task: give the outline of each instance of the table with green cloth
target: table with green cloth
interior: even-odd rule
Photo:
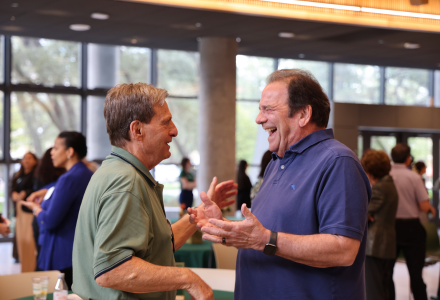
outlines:
[[[185,244],[179,249],[174,253],[176,263],[177,262],[181,262],[185,263],[185,267],[200,268],[215,268],[216,266],[215,260],[212,248],[212,241],[203,241],[203,244]]]
[[[214,296],[215,300],[233,300],[234,298],[234,293],[232,292],[220,291],[214,290]],[[17,299],[14,300],[32,300],[35,298],[32,296],[28,296],[30,297],[26,297]],[[191,296],[185,291],[185,300],[191,300]],[[48,294],[46,300],[53,300],[53,294]]]

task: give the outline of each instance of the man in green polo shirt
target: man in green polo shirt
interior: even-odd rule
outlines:
[[[166,220],[162,196],[163,186],[152,177],[149,171],[163,160],[170,157],[169,144],[177,134],[177,129],[171,119],[172,117],[165,100],[168,95],[166,91],[143,83],[118,85],[109,91],[105,101],[104,114],[112,148],[112,152],[93,176],[85,193],[79,215],[75,235],[73,254],[73,291],[84,299],[175,299],[175,289],[186,289],[194,299],[213,299],[212,290],[195,274],[188,269],[175,267],[173,251],[181,247],[196,230],[196,222],[204,222],[213,216],[210,209],[202,205],[196,208],[195,219],[186,216],[171,226]],[[215,178],[208,193],[219,207],[225,207],[235,202],[226,200],[235,193],[236,186],[232,181],[224,182],[216,186]]]

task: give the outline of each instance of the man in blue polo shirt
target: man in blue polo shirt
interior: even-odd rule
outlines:
[[[306,70],[277,70],[268,77],[268,84],[262,94],[259,113],[256,120],[269,134],[269,149],[273,152],[273,159],[265,171],[263,183],[252,205],[252,214],[244,205],[241,209],[246,219],[240,222],[212,219],[206,224],[199,224],[205,233],[204,238],[209,240],[238,248],[235,299],[318,299],[365,300],[364,264],[367,228],[367,212],[371,191],[369,182],[356,155],[346,146],[335,140],[331,129],[326,129],[330,111],[330,103],[316,79]],[[216,208],[206,196],[202,198],[206,206]]]

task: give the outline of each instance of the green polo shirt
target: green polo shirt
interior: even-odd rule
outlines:
[[[171,231],[165,216],[162,197],[163,185],[158,184],[151,175],[146,167],[134,156],[126,150],[116,147],[112,147],[112,152],[119,156],[110,155],[106,158],[101,166],[92,177],[85,193],[80,210],[75,233],[73,253],[73,291],[84,299],[175,299],[175,291],[138,294],[102,287],[97,284],[95,279],[135,256],[155,265],[168,266],[175,266],[171,237]]]

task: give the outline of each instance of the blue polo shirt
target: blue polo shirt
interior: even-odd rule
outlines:
[[[302,235],[309,235],[323,233],[341,235],[361,240],[360,249],[352,266],[346,267],[317,268],[304,265],[276,256],[268,256],[259,251],[251,249],[238,249],[235,299],[245,300],[252,299],[278,299],[361,300],[365,299],[364,265],[367,229],[367,213],[371,190],[368,179],[356,155],[347,147],[334,139],[332,128],[313,132],[289,148],[283,158],[274,155],[265,172],[263,183],[252,205],[252,212],[264,227],[273,231]]]

